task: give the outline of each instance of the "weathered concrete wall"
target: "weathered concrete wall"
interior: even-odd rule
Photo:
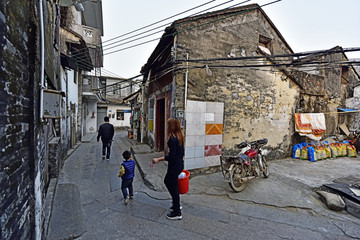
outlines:
[[[177,58],[175,69],[172,73],[174,79],[171,83],[168,78],[163,77],[150,81],[148,89],[150,95],[144,95],[144,102],[147,107],[146,99],[161,89],[165,91],[171,89],[172,95],[171,113],[174,117],[176,110],[185,110],[185,97],[189,100],[208,102],[221,102],[225,103],[223,142],[222,148],[224,153],[235,151],[234,145],[244,141],[250,141],[266,137],[270,140],[266,147],[269,152],[267,156],[271,159],[290,156],[292,146],[303,140],[295,131],[293,117],[294,113],[306,113],[331,112],[336,114],[326,114],[327,131],[324,136],[337,134],[339,124],[352,122],[346,117],[340,117],[336,112],[339,107],[345,107],[345,99],[351,96],[351,88],[359,82],[358,76],[354,74],[353,69],[345,70],[348,79],[344,81],[342,77],[343,71],[342,66],[327,63],[341,61],[345,58],[341,50],[337,53],[313,55],[297,60],[297,66],[260,67],[259,65],[276,64],[285,60],[290,63],[294,59],[285,57],[273,59],[269,62],[263,58],[254,59],[228,60],[237,57],[244,57],[261,56],[265,53],[275,55],[292,53],[291,49],[271,22],[261,10],[255,9],[236,13],[240,9],[228,9],[217,13],[211,13],[175,21],[171,28],[166,28],[166,35],[175,32],[174,38],[170,40],[166,36],[162,39],[145,66],[145,73],[151,69],[153,75],[160,74],[166,64],[157,59]],[[307,61],[322,61],[327,64],[304,65],[300,64]],[[171,40],[174,44],[171,53],[166,49]],[[215,61],[191,61],[198,59],[218,59]],[[188,83],[187,97],[184,90],[186,82]],[[183,62],[187,57],[191,62]],[[254,8],[258,5],[250,5]]]
[[[346,100],[346,107],[349,108],[356,109],[360,109],[360,85],[354,88],[354,90],[353,97]],[[347,127],[352,131],[356,131],[354,130],[360,131],[360,120],[359,122],[360,117],[360,113],[354,113],[350,114],[352,118],[351,125]]]
[[[327,131],[324,135],[324,137],[340,134],[339,130],[339,126],[344,123],[348,126],[353,126],[356,119],[353,114],[342,113],[338,114],[338,108],[345,108],[347,104],[346,100],[353,97],[354,93],[353,87],[359,84],[359,78],[352,67],[349,67],[344,73],[341,65],[335,64],[327,64],[325,65],[320,64],[312,66],[313,72],[317,73],[318,77],[312,74],[301,72],[297,72],[294,74],[303,88],[300,99],[303,101],[303,106],[297,105],[297,112],[311,113],[314,112],[320,112],[329,113],[325,115]],[[317,55],[309,57],[303,59],[303,61],[315,61],[328,63],[331,62],[347,61],[343,53],[339,52],[325,55]],[[336,47],[332,49],[341,51],[341,47]]]
[[[212,76],[208,76],[205,69],[193,69],[194,64],[190,62],[189,71],[188,100],[194,100],[224,102],[224,110],[223,153],[234,151],[234,145],[244,141],[250,141],[268,137],[269,141],[267,146],[269,158],[279,158],[288,155],[291,144],[291,136],[294,129],[292,115],[299,93],[299,89],[294,83],[275,68],[238,68],[234,67],[228,68],[212,68],[209,61],[210,70],[212,71]],[[178,35],[177,44],[185,48],[181,53],[189,53],[190,59],[209,58],[219,58],[249,56],[258,55],[259,36],[261,35],[271,39],[271,51],[275,54],[289,53],[291,52],[258,11],[252,11],[199,27],[193,30],[183,32]],[[176,106],[183,107],[184,91],[184,72],[178,72],[176,76]],[[235,62],[236,66],[255,63],[250,61]],[[230,65],[234,62],[224,61],[216,64]],[[189,28],[191,24],[183,24],[180,30]],[[268,62],[259,60],[257,64]],[[209,18],[202,21],[209,22]]]

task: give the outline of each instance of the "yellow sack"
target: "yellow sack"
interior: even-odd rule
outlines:
[[[347,147],[348,153],[348,157],[356,157],[357,156],[356,149],[353,145],[348,145]]]
[[[338,157],[338,151],[336,146],[335,143],[331,143],[330,146],[331,151],[332,155],[332,157]]]
[[[125,169],[123,165],[122,164],[119,174],[116,176],[121,177],[125,174]]]
[[[308,151],[307,147],[302,147],[301,150],[301,154],[300,158],[304,160],[308,160]]]
[[[320,147],[316,146],[315,147],[315,161],[321,160],[322,159],[322,155],[320,149]]]
[[[322,154],[322,159],[326,159],[327,158],[327,154],[325,149],[324,146],[320,146],[321,156]]]
[[[340,149],[341,154],[339,155],[342,156],[346,156],[347,154],[347,145],[343,143],[341,143],[340,142],[339,147],[338,151]]]
[[[328,145],[326,145],[325,148],[327,158],[331,158],[332,157],[331,152],[330,146]]]
[[[298,158],[298,160],[301,156],[301,149],[299,148],[297,148],[295,152],[295,158]]]

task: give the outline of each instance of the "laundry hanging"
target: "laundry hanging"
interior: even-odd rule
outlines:
[[[295,126],[295,131],[299,133],[302,136],[306,136],[314,140],[320,140],[322,136],[322,133],[326,132],[326,130],[325,117],[323,113],[296,113],[294,114]]]

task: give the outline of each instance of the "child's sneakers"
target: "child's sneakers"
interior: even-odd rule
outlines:
[[[124,204],[127,205],[129,201],[130,197],[129,194],[124,200]]]

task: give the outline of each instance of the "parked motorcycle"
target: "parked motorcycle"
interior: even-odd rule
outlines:
[[[359,152],[360,150],[360,131],[354,131],[352,135],[352,138],[349,142],[350,144],[355,146],[357,152]]]
[[[235,147],[242,149],[238,155],[227,155],[221,156],[221,169],[225,179],[229,184],[233,191],[238,192],[242,191],[245,187],[247,182],[252,179],[258,177],[262,174],[267,178],[270,174],[268,165],[265,157],[262,153],[261,147],[267,144],[268,140],[266,139],[261,139],[249,143],[243,142]]]

